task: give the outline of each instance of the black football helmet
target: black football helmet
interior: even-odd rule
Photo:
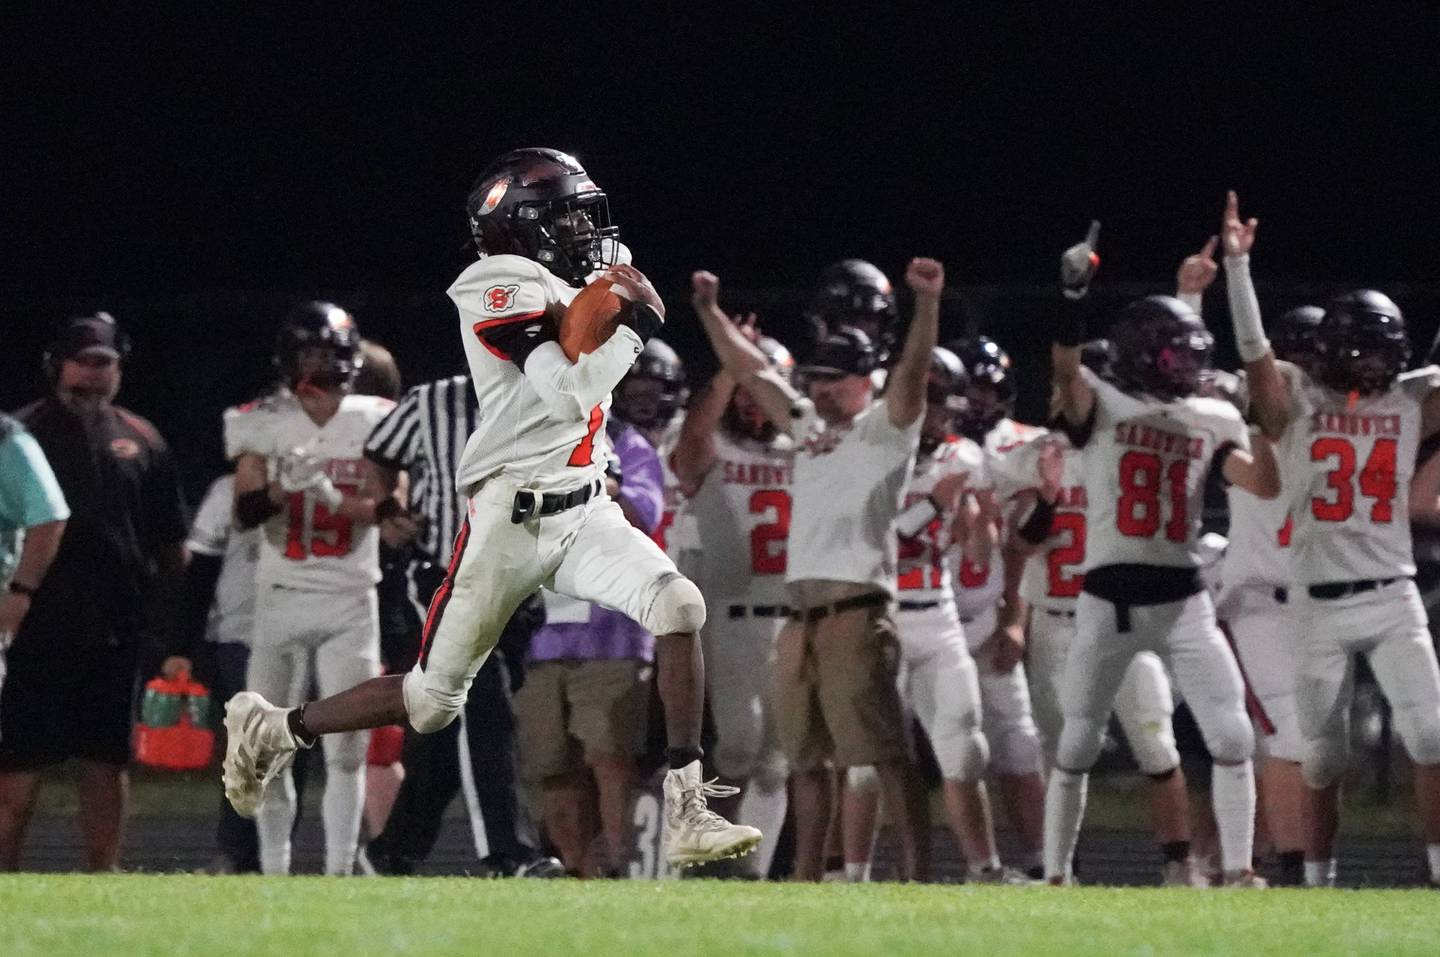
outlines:
[[[958,357],[969,380],[965,390],[968,405],[957,417],[956,426],[962,435],[979,443],[1001,421],[1013,414],[1017,391],[1010,357],[995,341],[983,335],[972,339],[957,340],[948,347]]]
[[[684,406],[687,396],[684,366],[676,352],[660,338],[650,338],[630,369],[614,391],[613,406],[617,415],[630,424],[644,430],[664,426]],[[646,388],[638,383],[651,382],[658,384],[658,389]]]
[[[539,262],[566,283],[580,287],[594,270],[612,265],[618,246],[618,228],[611,223],[607,198],[574,157],[552,149],[530,148],[514,150],[497,159],[479,176],[467,199],[466,212],[472,235],[480,252],[487,255],[514,254]]]
[[[273,360],[282,380],[294,392],[307,385],[322,390],[348,389],[363,361],[361,350],[361,336],[353,316],[337,304],[321,301],[311,301],[297,306],[288,313],[277,336]],[[328,348],[330,357],[322,371],[305,375],[301,367],[301,353],[306,347],[320,346]]]
[[[951,429],[958,429],[958,420],[968,407],[967,389],[969,385],[969,377],[959,357],[949,349],[937,346],[933,348],[927,380],[927,415],[921,429],[919,451],[923,454],[928,454],[947,438]],[[930,410],[944,410],[944,432],[937,431],[939,424],[936,418],[929,415]]]
[[[822,338],[815,348],[809,360],[796,370],[802,388],[805,380],[817,378],[837,378],[850,375],[869,376],[879,364],[879,354],[871,339],[860,329],[852,326],[842,326]]]
[[[1272,329],[1271,342],[1275,356],[1279,359],[1293,363],[1308,372],[1313,372],[1317,366],[1319,355],[1319,333],[1325,310],[1314,305],[1303,305],[1291,309],[1281,315]]]
[[[1317,344],[1317,376],[1322,383],[1340,392],[1374,395],[1388,390],[1408,364],[1411,353],[1403,316],[1397,305],[1382,293],[1372,290],[1358,290],[1336,297],[1326,310],[1319,326]]]
[[[1129,392],[1141,392],[1166,401],[1198,394],[1201,390],[1213,346],[1213,337],[1193,310],[1175,297],[1156,295],[1135,301],[1123,309],[1110,332],[1115,354],[1113,370],[1117,385]]]
[[[894,345],[898,322],[898,313],[893,285],[885,274],[871,263],[858,259],[846,259],[829,265],[822,273],[821,278],[805,309],[805,318],[813,325],[818,325],[824,333],[834,333],[843,328],[857,328],[869,338],[876,349],[878,362],[884,363]]]

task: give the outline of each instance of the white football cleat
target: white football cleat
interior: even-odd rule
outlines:
[[[667,772],[664,781],[664,844],[667,861],[671,866],[682,867],[744,855],[754,850],[762,839],[761,831],[753,827],[733,824],[708,809],[707,798],[732,796],[740,792],[738,788],[702,781],[700,761],[694,761],[680,769]]]
[[[289,766],[300,744],[288,728],[287,715],[290,709],[276,708],[256,692],[239,692],[227,702],[224,721],[228,738],[222,776],[225,794],[237,814],[244,818],[254,818],[270,783]]]
[[[1163,865],[1162,874],[1162,887],[1185,887],[1195,889],[1209,888],[1209,882],[1199,872],[1190,860],[1186,859],[1181,861],[1168,861]]]
[[[1249,868],[1239,872],[1226,873],[1222,886],[1226,888],[1262,890],[1268,888],[1268,882]]]

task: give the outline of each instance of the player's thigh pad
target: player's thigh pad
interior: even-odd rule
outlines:
[[[1162,653],[1171,666],[1182,695],[1190,706],[1208,749],[1217,763],[1236,764],[1253,758],[1255,749],[1254,733],[1245,704],[1244,684],[1235,656],[1216,621],[1213,603],[1208,593],[1200,592],[1180,602],[1134,608],[1132,612],[1137,628],[1145,633],[1146,645]]]
[[[1424,609],[1417,588],[1411,580],[1387,587],[1399,593],[1376,607],[1386,617],[1385,628],[1369,657],[1376,678],[1392,709],[1396,726],[1413,761],[1423,766],[1440,764],[1440,675]]]
[[[1056,766],[1070,772],[1087,772],[1100,754],[1109,715],[1129,662],[1137,651],[1137,632],[1119,633],[1114,608],[1111,602],[1083,592],[1077,600],[1076,631],[1066,659],[1060,694],[1064,722],[1055,753]]]
[[[906,690],[908,698],[928,736],[943,777],[948,780],[973,781],[983,777],[989,762],[989,744],[981,729],[979,688],[975,665],[962,641],[958,640],[922,660],[907,662]]]
[[[583,520],[553,575],[553,587],[556,591],[624,613],[656,636],[698,632],[705,623],[706,611],[700,589],[677,571],[673,562],[650,538],[630,524],[616,502],[603,498],[588,506]]]
[[[1303,741],[1302,767],[1306,783],[1315,788],[1328,786],[1338,780],[1348,768],[1350,726],[1349,713],[1353,697],[1353,654],[1345,640],[1350,636],[1346,629],[1362,622],[1364,617],[1352,614],[1344,604],[1309,599],[1302,591],[1300,602],[1301,638],[1297,648],[1296,702],[1298,722]]]
[[[1039,608],[1032,608],[1027,638],[1026,671],[1029,682],[1033,715],[1046,752],[1053,758],[1063,722],[1060,694],[1067,654],[1075,632],[1074,618],[1050,614]]]
[[[498,640],[519,602],[537,589],[546,577],[538,556],[539,526],[552,518],[564,520],[568,513],[519,524],[511,523],[514,487],[492,482],[483,487],[469,503],[467,519],[445,580],[431,600],[425,623],[421,658],[404,680],[405,706],[412,726],[421,733],[433,732],[448,725],[461,711],[474,676]]]
[[[1161,659],[1152,652],[1142,651],[1133,658],[1128,667],[1115,701],[1115,713],[1124,731],[1132,753],[1140,770],[1147,775],[1163,774],[1172,770],[1180,763],[1172,722],[1174,706],[1170,683]]]

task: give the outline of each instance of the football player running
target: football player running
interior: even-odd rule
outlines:
[[[1225,883],[1237,887],[1264,887],[1251,868],[1255,791],[1252,759],[1254,744],[1239,667],[1215,621],[1213,604],[1201,578],[1198,542],[1205,478],[1217,466],[1226,480],[1268,499],[1280,493],[1280,480],[1271,448],[1263,437],[1252,443],[1240,415],[1228,402],[1197,396],[1213,340],[1191,308],[1171,296],[1150,296],[1124,308],[1110,332],[1116,348],[1115,383],[1105,381],[1080,362],[1086,322],[1079,310],[1099,260],[1094,250],[1100,225],[1094,223],[1087,238],[1062,256],[1062,282],[1068,307],[1051,350],[1059,410],[1074,444],[1081,449],[1088,508],[1085,580],[1076,604],[1076,632],[1067,660],[1061,695],[1064,720],[1047,791],[1045,814],[1045,868],[1051,884],[1070,883],[1073,854],[1083,814],[1088,771],[1100,753],[1105,724],[1131,660],[1139,651],[1153,650],[1169,663],[1215,761],[1211,795],[1219,831]]]
[[[1432,366],[1406,373],[1410,352],[1402,312],[1387,296],[1369,289],[1343,294],[1328,305],[1318,326],[1313,372],[1279,361],[1265,334],[1248,269],[1258,221],[1241,221],[1236,194],[1229,194],[1221,228],[1228,290],[1238,349],[1245,363],[1253,417],[1276,443],[1294,483],[1291,581],[1299,619],[1298,666],[1295,693],[1303,745],[1302,768],[1306,789],[1306,885],[1333,884],[1339,782],[1347,767],[1355,654],[1365,654],[1392,711],[1400,737],[1415,764],[1416,800],[1427,849],[1431,883],[1440,887],[1440,671],[1416,584],[1409,517],[1409,488],[1420,443],[1440,431],[1440,368]]]
[[[235,460],[234,495],[236,517],[241,528],[264,527],[256,575],[256,614],[246,682],[247,691],[282,704],[298,704],[313,682],[325,694],[334,694],[380,673],[379,622],[375,584],[380,581],[377,518],[399,507],[369,480],[363,457],[364,440],[394,405],[389,399],[350,394],[351,384],[361,362],[359,332],[351,315],[333,303],[309,302],[290,312],[277,338],[275,361],[284,389],[250,404],[225,412],[226,455]],[[363,807],[368,732],[354,729],[325,740],[326,781],[322,810],[326,840],[326,874],[352,873]],[[297,794],[287,769],[279,769],[281,780],[246,816],[257,816],[261,869],[266,874],[288,873]]]
[[[272,778],[288,764],[297,748],[311,746],[319,736],[406,721],[422,733],[442,728],[457,717],[474,676],[520,601],[542,584],[568,596],[622,611],[657,637],[657,680],[665,711],[670,770],[665,779],[665,847],[670,864],[682,866],[747,853],[761,841],[758,830],[731,824],[707,809],[707,798],[718,790],[700,778],[703,661],[698,635],[705,618],[704,597],[651,540],[633,527],[605,492],[603,448],[597,449],[613,390],[663,322],[663,303],[647,279],[623,260],[605,195],[572,156],[549,149],[522,149],[504,155],[482,173],[466,204],[469,223],[481,256],[448,290],[459,310],[460,332],[483,417],[462,458],[456,482],[469,504],[446,578],[434,597],[424,627],[421,658],[409,675],[373,678],[348,691],[292,709],[276,708],[259,695],[236,696],[226,710],[231,737],[225,763],[227,794],[240,813],[253,813]],[[600,270],[632,304],[609,339],[571,363],[556,340],[558,316]]]

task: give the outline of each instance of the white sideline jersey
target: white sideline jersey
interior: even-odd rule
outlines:
[[[485,480],[499,476],[517,485],[544,491],[570,490],[602,474],[603,458],[599,453],[612,390],[643,348],[639,336],[624,324],[600,347],[571,364],[555,341],[541,343],[527,358],[524,373],[485,335],[515,324],[555,323],[581,289],[567,285],[538,263],[513,254],[483,257],[463,271],[447,291],[458,308],[462,342],[482,415],[462,454],[456,479],[457,489],[469,497]]]
[[[204,638],[212,642],[249,644],[252,636],[256,596],[255,578],[261,539],[261,528],[241,529],[234,523],[234,476],[226,473],[213,481],[196,513],[186,544],[191,553],[220,558],[222,562]]]
[[[715,434],[715,461],[694,495],[685,504],[682,512],[692,525],[695,539],[704,546],[694,552],[689,564],[702,591],[712,601],[760,606],[784,604],[795,457],[793,441],[783,434],[770,444],[733,436],[720,429]]]
[[[1039,451],[1048,443],[1058,443],[1063,447],[1061,487],[1048,537],[1035,552],[1026,559],[1019,588],[1020,597],[1032,605],[1055,611],[1073,612],[1083,586],[1086,545],[1087,494],[1082,453],[1071,446],[1062,433],[1043,433],[1044,437],[1033,440],[1012,452],[1011,459],[1017,470],[1028,464],[1028,474],[1037,475]]]
[[[322,427],[314,422],[291,393],[284,391],[224,412],[225,445],[228,459],[251,453],[265,458],[271,481],[277,477],[281,460],[299,451],[324,460],[326,475],[343,494],[357,494],[364,474],[364,445],[372,430],[395,406],[391,400],[372,396],[344,395],[337,411]],[[286,507],[266,521],[256,572],[256,584],[324,592],[365,590],[380,581],[377,525],[353,523],[301,492],[289,495]]]
[[[1226,488],[1230,522],[1227,536],[1228,542],[1220,568],[1220,581],[1225,588],[1249,585],[1288,587],[1292,581],[1294,519],[1292,513],[1295,479],[1287,465],[1288,456],[1301,431],[1291,425],[1273,448],[1281,471],[1282,493],[1277,499],[1266,500],[1234,485]],[[1278,368],[1293,392],[1301,371],[1295,366],[1283,363]],[[1244,389],[1245,377],[1240,373],[1242,400],[1248,401],[1248,391]]]
[[[683,411],[673,417],[660,436],[656,451],[661,464],[663,509],[660,522],[651,537],[672,560],[680,562],[683,556],[689,556],[700,546],[694,530],[694,523],[688,512],[687,503],[671,463],[671,458],[679,438],[684,416]]]
[[[1302,375],[1292,379],[1289,430],[1296,430],[1296,441],[1288,442],[1281,470],[1296,476],[1292,502],[1295,525],[1293,575],[1297,584],[1305,585],[1410,576],[1415,573],[1409,518],[1409,491],[1421,435],[1422,407],[1428,395],[1440,385],[1440,367],[1431,366],[1406,373],[1384,394],[1352,399]]]
[[[899,570],[897,589],[901,600],[919,602],[948,602],[954,599],[953,563],[947,559],[947,554],[955,543],[952,536],[953,511],[936,516],[913,538],[898,540]],[[984,467],[983,452],[977,444],[966,438],[953,438],[942,443],[927,455],[918,455],[904,503],[905,508],[928,497],[942,478],[957,474],[967,476],[967,487],[982,482]]]
[[[887,399],[881,398],[864,410],[846,427],[827,427],[807,398],[797,401],[790,435],[798,441],[793,479],[794,487],[786,581],[828,580],[871,584],[893,597],[897,571],[897,551],[894,523],[914,467],[922,416],[903,429],[890,423]]]
[[[1122,563],[1199,569],[1204,562],[1198,545],[1206,480],[1216,453],[1229,446],[1249,452],[1249,433],[1238,410],[1226,400],[1194,396],[1168,401],[1128,395],[1082,366],[1081,373],[1095,393],[1093,429],[1083,450],[1084,482],[1089,498],[1085,570]]]
[[[1001,507],[1018,492],[1035,484],[1033,467],[1022,477],[1008,460],[1011,452],[1042,433],[1043,431],[1005,417],[986,434],[983,445],[984,457],[983,479],[976,487],[991,490]],[[961,619],[976,619],[998,607],[1004,591],[1004,575],[999,553],[993,555],[991,561],[982,565],[964,557],[956,550],[951,553],[950,561],[957,586],[956,599]]]

